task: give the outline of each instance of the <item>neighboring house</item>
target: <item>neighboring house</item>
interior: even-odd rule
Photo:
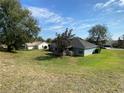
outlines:
[[[103,45],[103,49],[111,49],[113,47],[110,45]]]
[[[82,55],[80,56],[85,56],[93,54],[96,49],[97,49],[97,45],[91,43],[80,38],[76,37],[72,39],[72,42],[70,47],[66,49],[68,50],[66,51],[70,51],[74,54],[72,55],[78,56]],[[50,50],[56,53],[57,48],[54,42],[53,45],[52,43],[50,48],[52,48]]]
[[[111,49],[112,47],[112,41],[107,41],[103,46],[104,49]]]
[[[26,43],[25,45],[26,49],[30,50],[35,49],[49,49],[49,47],[48,43],[39,41],[39,42]]]
[[[8,47],[4,44],[0,44],[0,48],[2,49],[6,49]]]
[[[38,49],[49,49],[49,44],[46,42],[42,42],[38,47]]]
[[[71,47],[73,48],[71,48],[75,56],[76,55],[78,55],[76,56],[81,55],[85,56],[93,54],[97,47],[98,46],[87,41],[77,37],[75,38],[73,38],[72,41],[72,46]]]

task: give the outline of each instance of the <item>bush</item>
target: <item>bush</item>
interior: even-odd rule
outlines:
[[[44,46],[44,49],[47,49],[47,46]]]
[[[97,54],[101,53],[101,48],[97,48],[94,52],[93,54]]]
[[[73,51],[67,51],[67,56],[74,56],[74,55]]]

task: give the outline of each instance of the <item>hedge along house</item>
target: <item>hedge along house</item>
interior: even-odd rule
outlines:
[[[72,39],[71,50],[72,52],[73,50],[73,54],[77,56],[83,55],[84,56],[90,55],[93,54],[96,49],[97,49],[97,45],[91,43],[80,38],[76,37]]]

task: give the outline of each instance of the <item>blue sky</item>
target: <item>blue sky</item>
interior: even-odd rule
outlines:
[[[88,30],[93,26],[97,24],[103,24],[107,26],[108,28],[108,30],[112,36],[112,37],[114,40],[116,39],[123,34],[124,34],[124,0],[20,0],[23,7],[27,8],[31,11],[32,15],[33,16],[38,20],[38,24],[41,28],[42,30],[39,35],[43,37],[45,39],[50,38],[54,38],[56,33],[62,33],[67,27],[74,30],[73,33],[82,38],[84,38],[88,37]]]

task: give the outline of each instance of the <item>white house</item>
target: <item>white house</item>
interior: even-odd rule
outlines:
[[[39,50],[40,49],[49,49],[49,44],[45,42],[43,42],[37,46]]]
[[[39,41],[38,42],[26,43],[25,45],[26,49],[30,50],[35,49],[49,49],[49,47],[48,43]]]

